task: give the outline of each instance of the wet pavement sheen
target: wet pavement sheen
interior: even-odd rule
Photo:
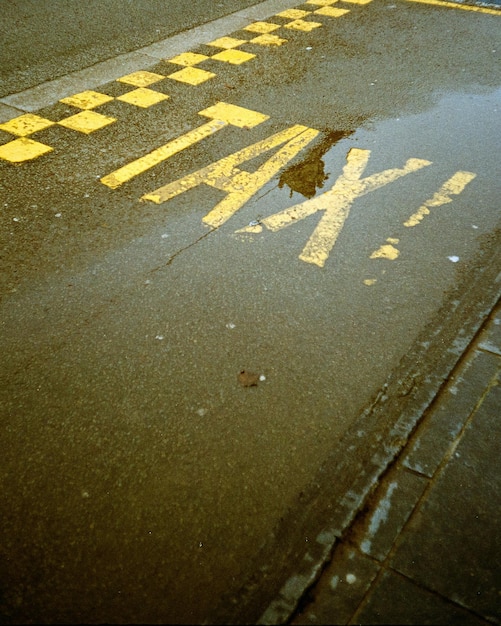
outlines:
[[[358,419],[366,407],[383,395],[388,376],[421,346],[434,345],[441,325],[464,325],[466,336],[482,302],[492,299],[499,241],[497,153],[501,131],[499,111],[501,75],[493,59],[497,16],[461,14],[405,3],[375,2],[335,19],[318,16],[323,25],[312,32],[285,28],[287,17],[270,17],[288,44],[263,50],[242,66],[210,59],[203,62],[217,77],[195,86],[169,80],[165,60],[147,69],[160,77],[152,90],[170,97],[144,109],[119,99],[139,87],[115,80],[98,89],[110,97],[98,110],[114,121],[89,135],[66,127],[73,104],[58,102],[37,113],[53,122],[33,135],[54,150],[17,165],[2,159],[2,306],[1,368],[3,520],[0,527],[4,597],[2,610],[7,621],[197,623],[235,619],[234,598],[266,578],[262,595],[244,618],[255,622],[295,563],[288,556],[290,518],[307,521],[324,506],[312,497],[323,465],[345,464],[337,483],[345,492],[366,473],[359,468],[367,451],[384,445]],[[245,186],[277,152],[263,153],[231,170],[157,205],[147,195],[295,125],[319,131],[317,137],[222,224],[208,227],[207,216],[235,185]],[[114,189],[103,184],[103,177],[208,122],[199,116],[220,101],[263,114],[256,126],[229,125]],[[413,374],[423,385],[434,365],[426,352]],[[199,45],[192,53],[215,54],[209,45]],[[399,416],[391,412],[381,422],[381,429]],[[2,147],[13,138],[2,129]],[[247,30],[227,34],[249,38]],[[413,395],[413,383],[401,395]],[[437,36],[449,31],[450,41]]]

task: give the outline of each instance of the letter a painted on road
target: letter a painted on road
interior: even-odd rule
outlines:
[[[249,146],[229,156],[219,160],[195,172],[144,195],[141,199],[151,201],[160,204],[203,183],[225,192],[227,196],[212,209],[203,219],[204,223],[214,228],[221,226],[237,211],[283,167],[318,135],[319,131],[300,125],[296,125]],[[237,166],[279,146],[283,146],[255,171],[251,173],[241,170]]]

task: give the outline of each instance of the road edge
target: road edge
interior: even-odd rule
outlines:
[[[31,113],[54,104],[61,99],[72,95],[80,91],[96,88],[104,84],[115,80],[126,74],[151,67],[160,61],[185,52],[197,45],[205,43],[246,26],[253,21],[263,20],[282,10],[290,8],[291,0],[265,0],[252,6],[181,32],[149,45],[117,56],[13,94],[0,97],[0,122],[4,122],[25,112]]]
[[[402,451],[449,377],[477,337],[501,296],[501,230],[497,229],[493,235],[486,236],[481,250],[473,263],[458,269],[459,283],[449,291],[435,317],[419,336],[413,346],[326,460],[307,491],[301,493],[284,518],[258,549],[252,563],[245,567],[249,573],[245,585],[224,595],[204,624],[287,624],[302,598],[317,581],[328,564],[338,540],[345,536],[386,472]]]

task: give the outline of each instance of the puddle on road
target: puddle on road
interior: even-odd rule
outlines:
[[[322,157],[338,142],[354,133],[353,129],[348,131],[330,131],[320,144],[311,151],[306,159],[299,163],[288,168],[281,174],[278,186],[280,189],[286,186],[290,188],[290,197],[293,197],[293,192],[297,192],[309,199],[315,196],[318,189],[322,189],[325,181],[330,177],[325,171],[325,163]]]
[[[367,267],[366,260],[410,258],[422,268],[424,259],[430,259],[432,251],[437,264],[443,262],[443,236],[447,234],[449,248],[454,255],[469,243],[471,231],[488,232],[498,221],[495,184],[483,186],[480,179],[491,176],[495,182],[496,140],[499,135],[498,111],[501,89],[479,93],[437,94],[435,106],[423,113],[413,113],[397,118],[377,121],[357,129],[326,132],[322,141],[307,153],[305,158],[284,170],[276,183],[257,199],[248,216],[254,218],[234,233],[248,237],[268,231],[275,251],[283,247],[283,254],[291,254],[291,237],[280,236],[279,232],[290,226],[299,224],[297,250],[298,259],[322,268],[329,262],[332,268],[336,262],[331,258],[342,229],[344,249],[350,254],[350,271],[364,274],[384,270],[381,263]],[[367,285],[375,283],[373,275],[357,278]],[[472,189],[481,194],[475,202],[471,202]],[[416,222],[412,220],[415,215],[427,217]],[[388,245],[399,242],[397,249]]]

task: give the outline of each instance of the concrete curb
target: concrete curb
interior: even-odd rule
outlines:
[[[177,55],[199,44],[205,43],[239,29],[256,20],[263,20],[291,6],[291,0],[267,0],[248,8],[194,28],[129,53],[124,54],[26,90],[0,98],[0,121],[7,121],[24,112],[33,112],[55,103],[59,100],[80,91],[94,88],[132,72],[146,69],[156,64],[161,60]]]

